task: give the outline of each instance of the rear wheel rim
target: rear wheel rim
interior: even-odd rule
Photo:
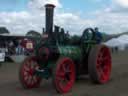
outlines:
[[[109,49],[110,48],[104,47],[102,48],[101,48],[98,54],[97,59],[96,67],[98,74],[99,80],[101,83],[105,83],[109,80],[110,76],[111,68],[111,57]]]
[[[23,64],[21,68],[20,74],[21,82],[24,86],[24,87],[29,88],[39,87],[38,86],[41,80],[41,78],[35,75],[35,70],[38,69],[39,69],[39,65],[37,64],[36,59],[35,57],[33,57],[26,59],[23,63]]]
[[[58,65],[56,71],[56,75],[55,73],[56,76],[55,81],[57,88],[61,93],[65,93],[69,91],[72,87],[74,83],[75,79],[75,70],[73,62],[69,59],[63,59]]]

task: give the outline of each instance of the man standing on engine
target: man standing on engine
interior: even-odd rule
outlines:
[[[95,33],[96,37],[97,44],[100,44],[101,43],[103,39],[102,34],[102,33],[98,31],[100,30],[96,27],[94,30],[96,34]]]

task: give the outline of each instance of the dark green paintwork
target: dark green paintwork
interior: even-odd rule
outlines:
[[[74,60],[74,59],[78,59],[79,60],[81,58],[82,54],[82,52],[79,46],[58,46],[59,52],[61,57],[68,57]]]

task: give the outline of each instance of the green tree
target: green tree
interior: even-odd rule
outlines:
[[[27,32],[26,36],[34,37],[35,38],[41,38],[41,34],[40,33],[33,30],[32,30],[28,32]]]

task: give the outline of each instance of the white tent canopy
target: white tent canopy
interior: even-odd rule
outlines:
[[[127,45],[128,47],[128,35],[123,35],[117,38],[114,38],[110,40],[105,43],[104,44],[110,47],[117,47],[121,50],[124,50]]]

